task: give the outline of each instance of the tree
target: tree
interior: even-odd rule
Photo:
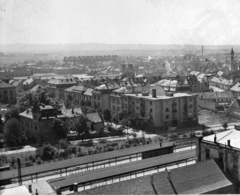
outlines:
[[[119,122],[119,115],[118,114],[114,114],[112,118],[112,122],[116,124],[120,123]]]
[[[5,141],[8,146],[16,146],[21,145],[24,141],[24,137],[22,133],[22,128],[20,123],[17,119],[13,118],[7,121],[4,127],[4,137]]]
[[[62,139],[59,141],[60,148],[61,147],[63,149],[67,149],[68,147],[68,142],[66,140]]]
[[[109,109],[105,109],[103,112],[103,116],[104,120],[109,122],[111,119],[111,113]]]
[[[66,126],[65,122],[64,122],[61,120],[57,118],[54,118],[52,124],[52,129],[54,133],[57,136],[55,137],[62,138],[66,138],[68,130]]]
[[[43,160],[52,160],[54,158],[55,152],[56,152],[54,147],[52,145],[48,144],[45,144],[47,145],[43,145],[40,149],[39,147],[36,152],[37,156],[38,156]]]
[[[4,116],[5,120],[6,123],[9,119],[10,119],[14,118],[18,120],[19,120],[19,109],[16,107],[15,106],[11,107],[8,111],[7,110]]]
[[[226,131],[228,127],[228,123],[226,122],[225,121],[222,125],[222,126]]]
[[[73,129],[74,129],[79,133],[77,134],[82,136],[82,141],[83,139],[83,135],[86,134],[86,131],[87,133],[89,129],[87,123],[88,119],[83,115],[80,115],[76,121],[75,119],[73,125]]]

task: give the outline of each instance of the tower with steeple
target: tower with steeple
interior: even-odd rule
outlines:
[[[232,71],[236,71],[237,70],[236,63],[234,59],[234,52],[232,47],[231,51],[230,55],[231,54],[230,64],[231,70]]]

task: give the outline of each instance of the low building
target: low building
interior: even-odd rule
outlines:
[[[67,77],[52,79],[49,81],[48,82],[46,86],[48,93],[53,97],[63,98],[64,100],[64,90],[75,85],[76,85],[77,82],[76,82],[75,78],[70,76],[65,76]]]
[[[7,83],[3,81],[0,81],[0,103],[5,104],[15,104],[16,102],[16,87]]]
[[[123,107],[126,108],[128,113],[133,116],[140,118],[148,119],[152,121],[152,125],[160,130],[166,129],[170,126],[174,126],[178,127],[198,124],[198,100],[197,95],[193,94],[179,93],[168,93],[165,95],[158,96],[155,88],[150,95],[149,92],[145,92],[133,94],[123,94]]]
[[[17,91],[22,90],[23,90],[23,81],[21,80],[15,80],[13,79],[9,81],[9,84],[13,86],[15,86]]]
[[[99,113],[100,112],[89,112],[91,113],[86,113],[86,116],[89,121],[88,124],[89,129],[93,130],[91,131],[95,131],[99,132],[103,130],[104,128],[104,121]]]
[[[237,82],[231,89],[230,87],[230,91],[233,93],[233,97],[236,99],[240,99],[240,82]]]
[[[210,161],[204,162],[191,165],[158,173],[151,175],[140,177],[133,179],[99,187],[88,190],[83,191],[73,194],[75,195],[79,194],[84,195],[97,194],[101,195],[110,194],[170,194],[234,194],[238,193],[238,187],[235,181],[233,181],[231,177],[225,175],[218,165],[218,162],[212,160]]]
[[[28,90],[35,86],[35,83],[34,78],[30,77],[23,82],[23,86],[24,90]]]

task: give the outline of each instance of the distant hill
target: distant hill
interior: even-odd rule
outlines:
[[[184,53],[192,53],[201,52],[201,45],[158,45],[148,44],[150,45],[144,44],[115,44],[93,43],[83,43],[81,44],[0,44],[0,52],[7,53],[59,53],[72,52],[70,53],[78,52],[101,51],[99,52],[114,51],[152,51],[181,51]],[[208,45],[203,48],[208,51],[210,50],[214,51],[218,51],[220,53],[226,53],[230,52],[231,47],[233,47],[235,52],[240,52],[240,45],[233,45],[235,46],[228,45],[224,45],[218,46]]]

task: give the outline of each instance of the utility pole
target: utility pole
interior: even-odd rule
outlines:
[[[17,159],[18,169],[18,177],[19,185],[22,185],[22,181],[21,168],[21,163],[20,158]]]

